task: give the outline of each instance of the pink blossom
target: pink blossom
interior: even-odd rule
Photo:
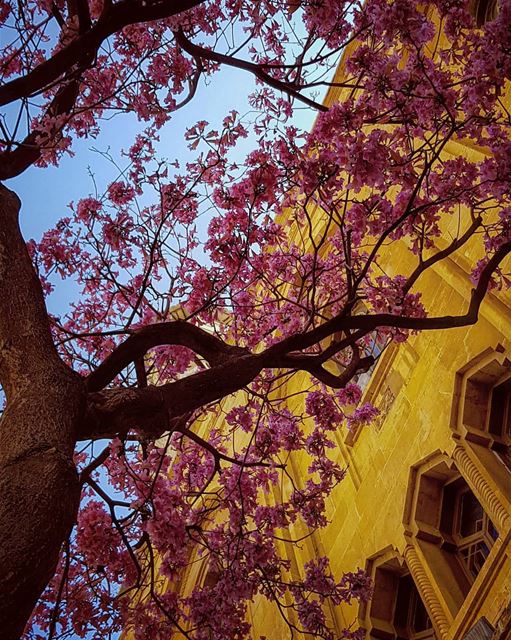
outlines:
[[[367,425],[371,423],[380,413],[380,411],[369,403],[365,403],[357,408],[347,419],[347,424],[349,429],[352,430],[361,426]]]
[[[110,184],[108,188],[108,196],[112,203],[118,206],[128,204],[132,201],[135,195],[135,192],[133,188],[122,181],[118,181]]]
[[[338,409],[332,396],[326,393],[318,391],[315,391],[308,394],[306,401],[306,408],[308,413],[313,416],[316,423],[323,428],[331,430],[335,430],[336,427],[342,419],[342,415]]]

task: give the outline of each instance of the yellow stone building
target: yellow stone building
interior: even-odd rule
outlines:
[[[360,623],[371,640],[506,640],[511,637],[511,399],[511,312],[509,296],[489,294],[482,306],[478,323],[471,327],[421,333],[385,350],[369,380],[362,398],[378,407],[382,415],[371,425],[356,432],[337,432],[337,459],[347,470],[347,477],[335,488],[327,504],[330,524],[304,541],[300,548],[285,547],[294,569],[313,556],[329,555],[335,576],[364,566],[373,578],[375,589],[372,601],[361,608],[344,606],[330,608],[331,623],[337,631]],[[421,283],[425,304],[432,314],[462,313],[468,306],[471,288],[470,272],[473,256],[459,255],[434,268]],[[280,640],[289,637],[289,629],[276,610],[262,598],[254,603],[250,611],[254,639]],[[206,564],[193,564],[180,587],[185,590],[208,579]],[[387,272],[406,261],[409,250],[403,244],[401,253],[389,256]],[[296,481],[307,475],[298,454],[291,462]],[[305,375],[292,378],[297,389],[311,386]],[[307,532],[293,528],[295,537]],[[225,409],[240,400],[227,400]]]
[[[371,640],[506,640],[511,634],[511,296],[503,293],[489,293],[482,305],[477,325],[441,331],[424,332],[385,350],[365,387],[363,400],[373,403],[381,412],[374,424],[354,432],[336,432],[336,458],[347,470],[346,478],[336,487],[328,503],[329,526],[306,539],[299,548],[282,546],[291,561],[291,573],[308,558],[328,554],[335,575],[365,567],[374,580],[374,597],[367,605],[331,607],[331,623],[337,631],[361,624]],[[468,307],[471,290],[470,271],[479,257],[476,243],[431,268],[421,279],[422,300],[431,315],[463,314]],[[250,610],[254,639],[278,640],[290,637],[287,625],[263,598],[253,603]],[[382,266],[389,276],[405,272],[411,255],[407,245],[394,243]],[[205,563],[193,563],[178,588],[184,590],[208,580]],[[462,141],[450,142],[444,155],[462,155],[479,161],[485,152]],[[307,474],[297,454],[290,463],[298,483]],[[297,390],[311,386],[306,374],[293,376],[292,383]],[[327,104],[339,99],[339,89],[329,91]],[[440,237],[436,244],[440,250],[447,242]],[[224,410],[240,400],[226,400]],[[337,78],[344,76],[341,62]],[[304,402],[299,396],[289,404]],[[292,388],[284,392],[292,397]]]
[[[303,553],[329,555],[335,574],[365,566],[374,579],[375,591],[372,602],[358,610],[344,606],[331,611],[332,619],[339,630],[358,620],[372,640],[415,640],[429,638],[452,640],[488,638],[505,640],[511,636],[511,389],[511,313],[509,297],[489,294],[481,309],[479,322],[474,326],[411,336],[406,343],[388,348],[378,362],[362,397],[380,409],[381,415],[369,428],[337,434],[338,461],[347,468],[347,477],[332,493],[327,516],[332,524],[312,537]],[[462,313],[468,306],[471,291],[470,270],[474,257],[468,253],[449,260],[427,274],[421,285],[426,306],[435,315]],[[265,633],[272,640],[285,636],[285,629],[275,630],[276,621],[258,613],[257,608],[253,611],[254,639]],[[403,244],[401,253],[393,252],[385,266],[387,273],[401,273],[409,252]],[[457,144],[450,152],[460,153]],[[465,148],[462,153],[476,153]]]
[[[335,575],[364,566],[374,580],[373,601],[359,608],[344,606],[331,609],[332,625],[339,631],[359,622],[371,640],[509,640],[511,631],[511,295],[501,292],[487,294],[475,326],[423,333],[409,337],[405,344],[391,346],[382,354],[364,390],[362,402],[369,401],[381,411],[374,425],[355,432],[337,432],[337,459],[347,470],[347,478],[334,490],[328,505],[329,526],[312,536],[303,549],[305,556],[329,555]],[[461,315],[468,308],[472,286],[469,273],[481,255],[480,245],[474,242],[451,257],[442,261],[422,277],[419,288],[429,315]],[[272,640],[287,637],[287,629],[259,603],[252,609],[253,638],[265,635]],[[405,273],[412,256],[404,241],[383,257],[382,270],[390,276]],[[486,151],[464,141],[450,141],[443,157],[463,156],[480,162]],[[331,89],[325,103],[330,104],[342,97],[341,90]],[[446,225],[445,236],[434,241],[438,249],[444,249],[451,229]],[[303,475],[298,459],[294,460],[297,479]],[[335,80],[344,78],[342,61]],[[309,380],[301,379],[305,389]]]

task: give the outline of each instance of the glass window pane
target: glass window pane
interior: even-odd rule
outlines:
[[[460,554],[464,563],[472,576],[476,578],[489,554],[489,548],[485,542],[481,541],[470,545],[460,550]]]

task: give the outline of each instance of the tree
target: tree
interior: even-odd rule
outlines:
[[[362,573],[333,578],[323,557],[305,566],[302,581],[291,581],[277,542],[281,532],[300,518],[309,528],[325,526],[324,499],[344,474],[327,456],[332,432],[343,423],[368,422],[377,410],[365,404],[350,415],[346,408],[361,398],[355,377],[375,363],[371,345],[405,340],[410,331],[447,329],[475,323],[487,289],[508,286],[502,262],[510,250],[511,141],[506,83],[511,71],[511,2],[502,0],[496,18],[478,28],[465,0],[435,0],[427,11],[414,0],[381,1],[305,0],[297,7],[284,0],[210,2],[203,0],[72,0],[0,1],[0,20],[7,35],[2,52],[0,179],[8,180],[30,167],[56,164],[77,137],[94,137],[106,113],[134,112],[145,126],[126,154],[126,166],[103,194],[83,198],[41,241],[25,243],[18,225],[19,198],[5,186],[1,186],[0,265],[0,381],[6,397],[0,432],[1,495],[0,512],[0,625],[7,640],[20,637],[29,617],[26,638],[95,634],[103,638],[125,626],[133,626],[141,638],[169,637],[176,628],[189,638],[242,638],[247,634],[246,603],[258,592],[273,600],[294,631],[331,639],[322,604],[367,597],[371,589]],[[198,157],[183,170],[156,157],[154,143],[160,127],[193,99],[200,82],[226,64],[252,73],[258,82],[249,119],[231,112],[217,131],[203,120],[189,127],[186,138]],[[470,306],[445,317],[431,316],[421,303],[420,281],[427,270],[465,246],[480,246]],[[200,549],[216,579],[184,596],[162,585],[171,583]],[[77,281],[81,297],[62,318],[48,315],[45,303],[57,275]],[[311,375],[302,411],[292,413],[278,389],[300,371]],[[393,278],[381,270],[381,258],[395,242],[408,242],[411,266]],[[343,75],[329,84],[340,91],[340,100],[327,109],[310,93],[324,85],[344,50]],[[242,389],[245,399],[204,435],[195,428],[202,415],[222,416],[222,399]],[[287,123],[296,103],[318,110],[319,117],[309,136]],[[294,486],[286,462],[298,448],[311,458],[310,479]],[[445,156],[447,144],[464,138],[489,151],[478,160]],[[284,479],[289,485],[280,502],[264,506],[259,495]],[[255,148],[242,163],[230,153],[251,130]],[[206,238],[196,223],[198,216],[210,219]]]

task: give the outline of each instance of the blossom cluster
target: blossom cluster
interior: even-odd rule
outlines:
[[[511,0],[500,0],[498,15],[485,25],[476,25],[469,0],[433,0],[430,12],[417,0],[305,0],[293,15],[289,1],[207,0],[180,14],[123,25],[97,52],[93,62],[76,66],[32,92],[35,100],[24,100],[12,130],[2,124],[0,154],[31,152],[39,166],[57,162],[77,138],[93,138],[110,112],[134,114],[143,128],[122,155],[125,163],[115,178],[69,207],[67,214],[27,248],[48,297],[63,279],[73,283],[78,294],[66,312],[51,319],[55,341],[64,360],[83,376],[93,372],[125,338],[150,325],[182,318],[242,352],[261,355],[262,369],[238,396],[218,400],[172,422],[164,415],[151,433],[141,423],[108,442],[103,455],[91,443],[77,460],[84,488],[80,512],[55,574],[36,609],[25,637],[34,640],[41,635],[103,638],[130,628],[137,640],[168,640],[177,630],[196,640],[240,640],[249,637],[248,608],[263,597],[305,635],[332,640],[327,607],[370,598],[371,585],[359,569],[335,577],[326,558],[313,558],[294,568],[285,549],[329,525],[329,504],[346,472],[336,456],[340,431],[370,427],[379,410],[366,402],[355,376],[367,371],[388,344],[404,342],[430,313],[420,289],[422,274],[459,250],[472,259],[474,286],[485,279],[490,262],[511,239],[511,152],[509,115],[503,101],[511,74]],[[37,74],[76,49],[84,27],[70,12],[74,3],[28,0],[21,21],[17,3],[0,0],[0,21],[15,34],[17,25],[30,23],[26,35],[3,46],[0,74],[5,85]],[[250,100],[254,112],[242,116],[231,109],[221,123],[192,122],[184,137],[194,158],[183,167],[177,160],[163,161],[157,154],[159,132],[224,63],[252,72],[259,83]],[[111,387],[169,385],[213,366],[211,354],[164,340],[117,374]],[[341,49],[345,51],[336,99],[327,109],[310,96],[337,63]],[[311,133],[301,133],[289,118],[299,101],[320,111]],[[91,28],[97,33],[119,3],[88,2]],[[509,286],[504,266],[493,273],[493,286]],[[475,153],[459,158],[450,152],[465,140]],[[403,265],[387,260],[396,248],[407,249]],[[60,109],[63,97],[77,93],[73,106]],[[293,474],[294,461],[308,471],[302,479]],[[359,639],[358,629],[346,629],[341,637]],[[61,28],[57,36],[48,25],[54,18]],[[299,48],[295,40],[302,29],[307,34]],[[301,391],[290,395],[293,376]],[[150,0],[135,6],[155,8]]]

